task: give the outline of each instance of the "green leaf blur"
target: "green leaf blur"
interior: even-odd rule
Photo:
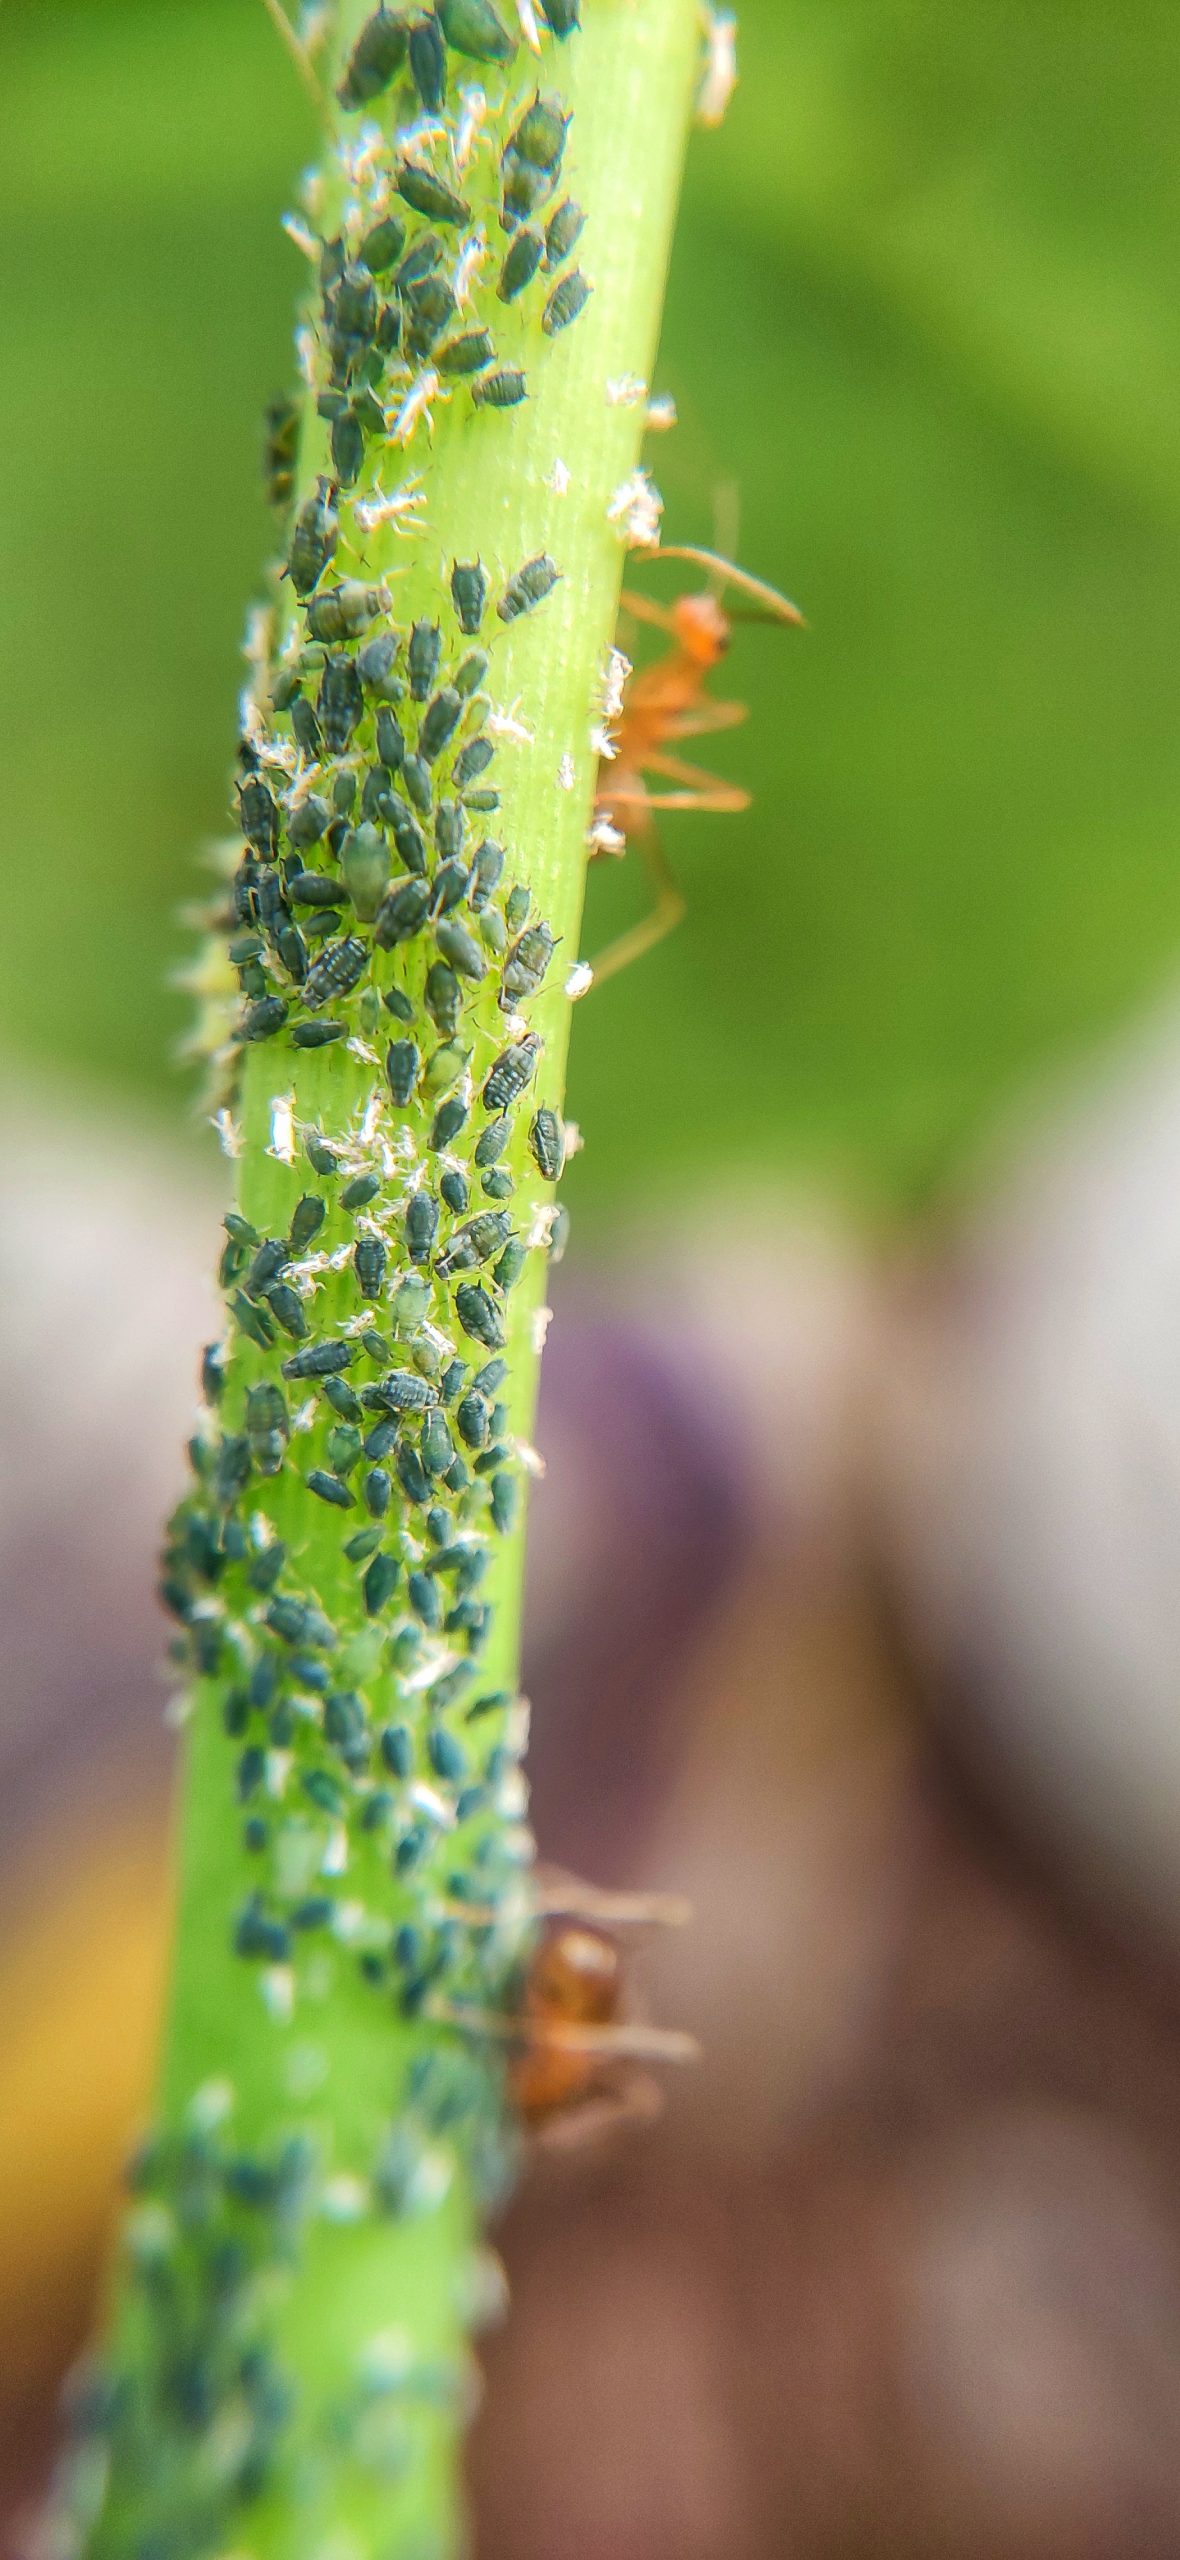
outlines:
[[[648,449],[673,537],[709,541],[716,485],[740,482],[742,557],[801,601],[809,633],[740,632],[724,678],[752,718],[713,758],[756,794],[745,818],[669,817],[664,840],[690,898],[689,921],[649,961],[581,1006],[575,1026],[571,1103],[589,1138],[570,1196],[597,1216],[701,1187],[727,1166],[817,1170],[869,1205],[901,1203],[949,1163],[1037,1065],[1078,1052],[1173,976],[1180,939],[1180,729],[1173,698],[1180,629],[1180,163],[1180,21],[1157,0],[907,0],[744,0],[741,85],[727,126],[695,142],[658,382],[679,401],[681,428]],[[301,262],[278,228],[311,136],[308,109],[257,0],[5,0],[0,12],[0,727],[4,742],[4,1041],[10,1063],[58,1070],[189,1130],[189,1089],[169,1064],[187,1009],[166,981],[186,951],[175,910],[200,888],[199,840],[222,830],[244,609],[272,542],[257,472],[261,407],[290,376],[289,315]],[[643,903],[634,866],[596,865],[586,940],[593,951]]]

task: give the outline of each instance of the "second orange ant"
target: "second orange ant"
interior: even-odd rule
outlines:
[[[657,810],[682,809],[731,814],[747,808],[751,795],[670,751],[686,740],[736,727],[749,715],[745,703],[714,698],[703,690],[708,676],[726,655],[735,622],[756,620],[800,626],[804,619],[795,606],[775,589],[710,550],[671,544],[651,553],[652,560],[674,559],[698,564],[709,572],[709,585],[666,606],[626,589],[621,597],[624,613],[669,635],[671,648],[629,682],[615,734],[614,752],[601,763],[594,811],[619,841],[594,844],[593,853],[638,847],[652,882],[656,900],[649,915],[610,946],[592,965],[592,980],[599,984],[656,944],[684,914],[684,900],[663,853],[651,816]],[[720,600],[725,588],[736,589],[749,603],[727,613]],[[672,788],[651,789],[649,775]]]

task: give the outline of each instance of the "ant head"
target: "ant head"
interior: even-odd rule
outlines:
[[[672,608],[677,636],[687,656],[704,670],[719,662],[729,647],[731,635],[730,622],[715,595],[706,591],[679,597]]]

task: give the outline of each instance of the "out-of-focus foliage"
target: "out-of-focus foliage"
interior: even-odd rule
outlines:
[[[744,0],[741,89],[728,126],[695,145],[659,379],[680,401],[681,431],[650,449],[674,534],[708,540],[715,483],[741,483],[743,556],[801,599],[810,633],[743,632],[726,675],[753,718],[715,757],[757,794],[744,820],[669,819],[665,838],[691,898],[689,922],[650,961],[582,1007],[576,1026],[573,1103],[592,1140],[572,1195],[599,1210],[656,1185],[680,1190],[737,1157],[776,1169],[810,1161],[879,1202],[900,1198],[947,1160],[1033,1063],[1083,1043],[1172,973],[1179,943],[1180,357],[1180,22],[1165,0]],[[258,416],[289,373],[289,311],[301,264],[277,226],[310,137],[307,106],[255,0],[6,0],[0,18],[0,733],[3,737],[4,1035],[10,1055],[59,1065],[185,1122],[186,1090],[162,1066],[185,1010],[164,982],[182,947],[173,911],[197,881],[194,846],[221,826],[243,605],[271,538],[257,484]],[[636,908],[639,882],[616,872],[593,885],[589,948]]]

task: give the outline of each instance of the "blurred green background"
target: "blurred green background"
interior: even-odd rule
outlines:
[[[715,759],[755,789],[748,818],[668,820],[666,840],[690,898],[689,922],[649,962],[580,1008],[571,1101],[591,1143],[573,1171],[573,1198],[597,1220],[747,1163],[769,1180],[805,1168],[876,1213],[919,1197],[1040,1063],[1076,1052],[1175,975],[1180,942],[1180,728],[1175,701],[1180,621],[1180,15],[1162,0],[744,0],[741,87],[724,131],[695,139],[657,382],[678,397],[681,430],[650,448],[673,536],[708,540],[714,485],[739,480],[743,557],[805,605],[810,634],[743,633],[729,671],[753,718]],[[262,404],[289,376],[290,309],[301,266],[278,227],[312,138],[305,103],[257,0],[6,0],[0,9],[0,725],[3,742],[3,1039],[10,1061],[141,1110],[197,1153],[190,1089],[169,1063],[185,1014],[166,978],[184,951],[175,909],[197,884],[196,845],[222,827],[244,611],[271,540],[256,471]],[[615,868],[594,882],[589,949],[639,901]]]

